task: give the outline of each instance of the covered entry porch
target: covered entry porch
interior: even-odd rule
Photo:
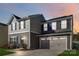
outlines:
[[[29,48],[29,34],[27,33],[21,33],[19,34],[15,34],[9,35],[8,40],[8,44],[9,48],[22,48],[26,49]]]

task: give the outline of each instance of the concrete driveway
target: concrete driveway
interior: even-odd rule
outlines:
[[[16,49],[12,49],[14,50],[9,50],[14,52],[15,52],[15,53],[7,55],[8,56],[56,56],[64,51],[51,50],[49,49],[40,49],[32,50],[28,50]]]

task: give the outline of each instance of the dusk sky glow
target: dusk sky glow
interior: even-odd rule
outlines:
[[[67,3],[63,4],[65,3],[61,4],[62,3],[58,4],[60,3],[50,3],[46,4],[48,3],[42,3],[44,4],[40,3],[39,4],[37,3],[31,3],[33,4],[29,3],[25,3],[27,4],[21,3],[23,4],[18,3],[14,4],[8,3],[10,4],[2,4],[4,3],[0,4],[0,22],[7,23],[8,23],[12,14],[14,14],[21,17],[26,17],[33,14],[43,14],[46,20],[57,17],[71,15],[73,14],[74,22],[74,28],[76,32],[79,32],[79,4],[75,3],[77,4],[73,3],[74,4],[68,3],[70,4]]]

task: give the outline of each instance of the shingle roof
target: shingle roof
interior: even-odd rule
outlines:
[[[17,19],[21,19],[21,17],[17,16],[14,14],[12,15]]]
[[[0,26],[6,26],[8,25],[0,22]]]
[[[28,19],[30,18],[28,17],[24,17],[18,20],[17,21],[29,20]]]
[[[21,17],[19,17],[14,14],[11,16],[9,23],[8,21],[8,24],[10,24],[15,16],[16,20],[17,19],[18,22],[20,18],[21,20]]]
[[[73,16],[74,15],[66,15],[68,16],[64,16],[53,18],[46,21],[49,21],[62,18]]]
[[[15,17],[17,21],[27,20],[34,17],[41,16],[42,19],[40,20],[44,21],[45,21],[45,20],[42,14],[37,14],[31,15],[27,17],[22,17],[24,18],[19,17],[14,14],[13,14],[8,24],[10,24],[12,21],[14,17]]]

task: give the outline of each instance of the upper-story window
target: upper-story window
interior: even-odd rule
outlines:
[[[17,30],[17,23],[15,23],[15,30]]]
[[[52,22],[52,30],[56,30],[57,26],[56,25],[57,23],[56,22]]]
[[[12,23],[12,27],[13,29],[11,30],[16,30],[15,25],[15,23]]]
[[[67,27],[67,20],[62,20],[61,23],[61,29],[66,29]]]
[[[26,28],[26,21],[24,19],[24,28]]]
[[[46,31],[49,29],[47,28],[48,26],[46,22],[43,26],[45,32]]]
[[[20,24],[21,29],[24,29],[24,21],[21,21]]]
[[[11,32],[13,29],[12,23],[10,29],[11,27]]]
[[[23,29],[26,28],[26,21],[24,20],[25,21],[20,21],[19,24],[19,29]]]

